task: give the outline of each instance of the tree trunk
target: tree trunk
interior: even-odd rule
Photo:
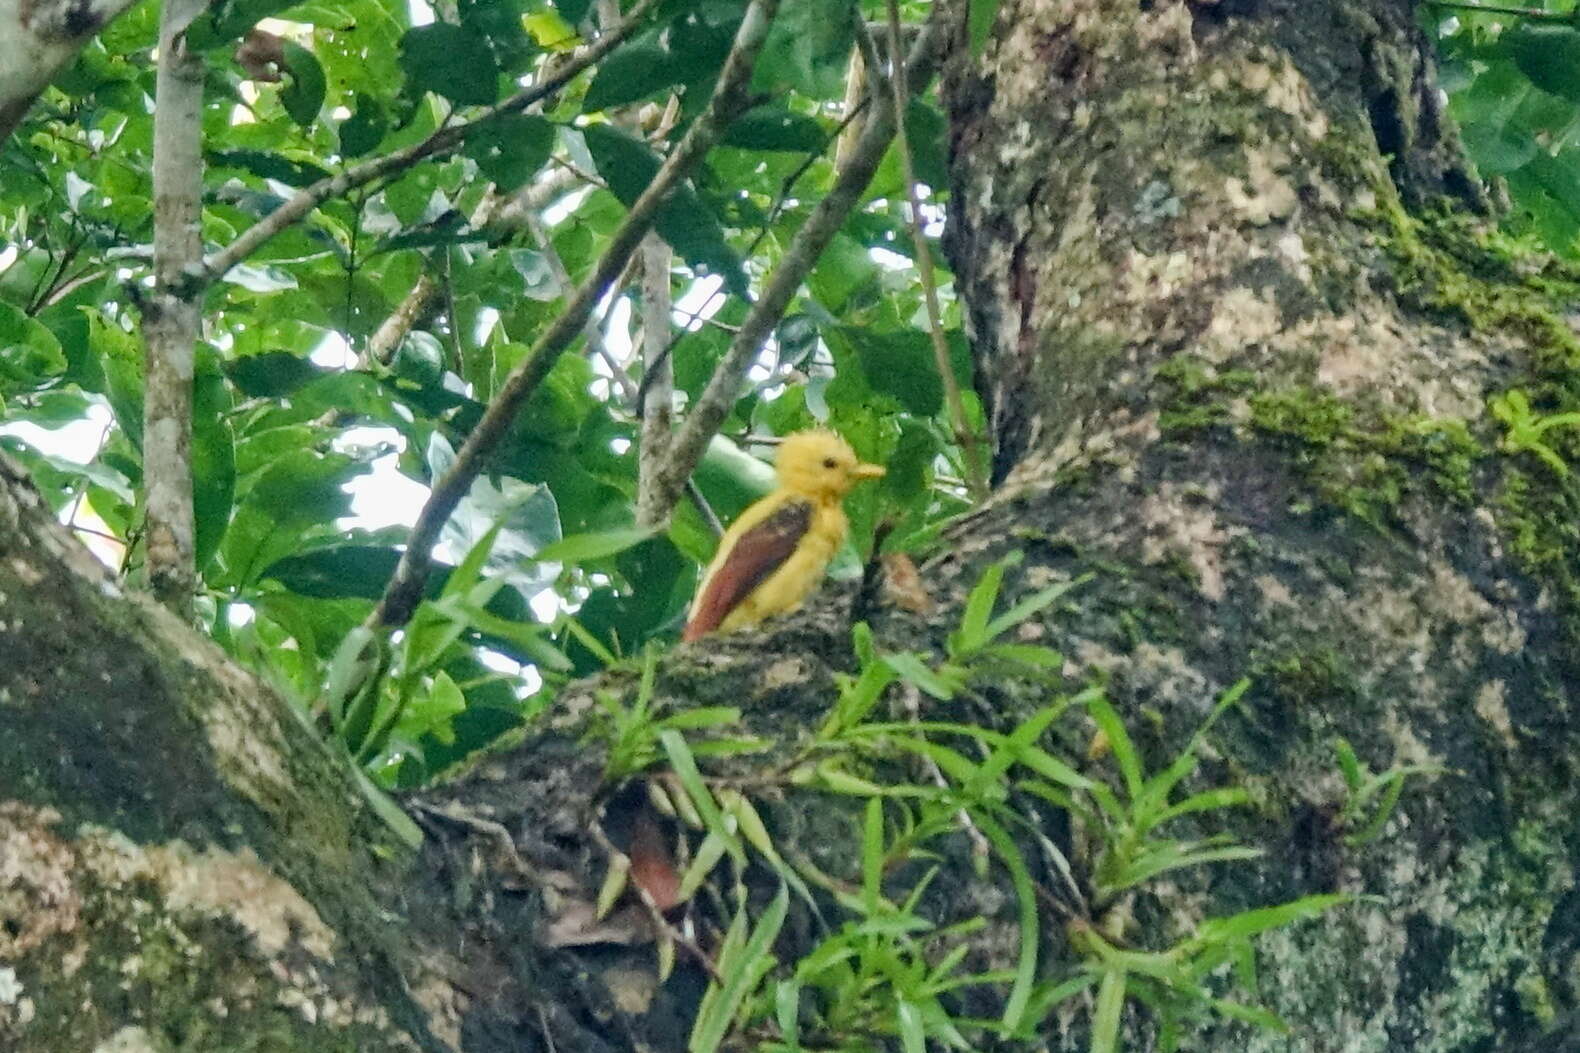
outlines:
[[[1221,820],[1266,859],[1184,872],[1136,897],[1137,943],[1159,947],[1202,918],[1332,890],[1365,898],[1259,941],[1262,998],[1294,1028],[1287,1036],[1221,1023],[1186,1041],[1189,1049],[1455,1051],[1577,1047],[1537,1035],[1580,1003],[1576,680],[1580,675],[1580,513],[1571,483],[1531,453],[1507,449],[1488,399],[1519,388],[1541,409],[1571,408],[1580,345],[1562,313],[1580,290],[1580,274],[1515,251],[1494,232],[1444,119],[1411,4],[1389,0],[1116,4],[1102,0],[1001,0],[994,38],[974,57],[960,28],[943,87],[955,144],[949,247],[994,428],[996,493],[924,574],[940,610],[924,620],[899,610],[867,609],[880,647],[941,652],[967,592],[990,562],[1020,549],[1012,594],[1091,572],[1095,577],[1018,632],[1065,654],[1066,688],[1101,678],[1152,765],[1173,757],[1222,689],[1248,675],[1253,688],[1212,730],[1208,785],[1246,785],[1257,804]],[[0,707],[12,762],[0,767],[0,1047],[44,1051],[130,1049],[682,1050],[705,973],[682,951],[675,977],[658,984],[647,914],[634,904],[592,921],[607,845],[633,846],[634,794],[603,786],[604,739],[587,735],[594,691],[634,696],[630,673],[571,689],[532,736],[408,807],[428,835],[415,853],[387,833],[344,768],[278,698],[149,601],[125,594],[57,525],[14,468],[0,461]],[[731,761],[731,773],[756,778],[775,843],[859,884],[859,818],[849,801],[770,777],[831,704],[838,672],[851,670],[848,602],[830,592],[802,616],[666,655],[655,693],[678,708],[735,704],[776,749]],[[1346,843],[1334,737],[1344,736],[1373,771],[1412,763],[1446,770],[1413,777],[1380,836],[1359,848]],[[936,883],[990,923],[978,951],[990,967],[1014,957],[1014,896],[974,879],[966,841]],[[1048,688],[1005,682],[926,708],[925,717],[1010,727],[1047,698]],[[1044,1023],[1047,1049],[1082,1048],[1085,1013]],[[1074,956],[1050,922],[1040,951],[1050,976]],[[1128,1010],[1129,1048],[1150,1048],[1150,1019]],[[806,948],[793,922],[781,938],[784,959]],[[1056,814],[1045,833],[1082,861]]]

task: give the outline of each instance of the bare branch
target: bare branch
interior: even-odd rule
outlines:
[[[562,352],[577,338],[595,307],[624,268],[654,221],[658,208],[718,139],[727,124],[748,105],[750,74],[780,0],[754,0],[748,8],[706,110],[693,123],[625,217],[599,262],[562,313],[547,327],[520,363],[513,369],[460,449],[450,469],[436,484],[418,518],[402,559],[369,621],[385,628],[406,624],[420,599],[440,530],[481,471],[485,459],[502,439],[520,407],[547,375]]]
[[[154,289],[143,310],[146,357],[144,404],[143,471],[147,532],[145,546],[148,581],[157,599],[183,617],[189,616],[196,583],[195,526],[191,456],[194,349],[201,321],[201,291],[185,287],[183,273],[201,259],[202,117],[204,68],[201,56],[186,46],[185,30],[206,7],[205,0],[166,0],[161,14],[154,136]]]
[[[499,231],[518,229],[534,231],[538,213],[551,201],[577,183],[574,175],[561,169],[548,169],[530,184],[508,195],[487,194],[469,221],[473,228],[487,227]],[[393,313],[386,318],[368,340],[362,362],[388,363],[401,343],[427,310],[438,287],[431,273],[424,271]]]
[[[657,522],[671,510],[714,435],[739,397],[747,375],[771,331],[832,238],[844,224],[876,170],[895,132],[893,101],[877,107],[861,133],[858,143],[836,174],[835,183],[795,235],[704,390],[671,443],[664,467],[654,478]],[[908,59],[913,85],[922,86],[929,80],[934,67],[940,22],[935,17],[927,26]]]
[[[642,311],[642,358],[647,391],[642,405],[636,507],[636,521],[639,526],[651,526],[660,523],[667,508],[655,516],[657,492],[652,481],[661,469],[669,444],[673,423],[673,373],[670,357],[665,353],[669,339],[671,305],[670,272],[671,253],[669,246],[651,234],[643,249]]]
[[[475,120],[439,129],[417,145],[359,164],[305,188],[191,271],[189,281],[200,288],[214,282],[279,232],[304,218],[325,201],[390,174],[404,170],[427,158],[443,156],[457,148],[472,132],[499,116],[520,112],[552,94],[623,42],[635,29],[657,0],[640,0],[621,25],[554,70],[534,85],[491,107]]]

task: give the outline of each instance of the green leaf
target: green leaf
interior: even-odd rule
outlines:
[[[904,999],[899,999],[896,1004],[896,1027],[900,1036],[904,1053],[927,1053],[926,1035],[921,1013],[915,1004]]]
[[[1507,35],[1509,49],[1516,65],[1537,87],[1572,101],[1580,102],[1580,29],[1567,25],[1529,19],[1521,22]]]
[[[459,105],[488,105],[496,100],[499,68],[485,37],[468,28],[440,22],[408,29],[400,41],[400,65],[407,78],[408,87],[415,93],[431,91]]]
[[[554,7],[562,19],[571,26],[576,26],[586,15],[592,0],[554,0]]]
[[[969,0],[967,20],[970,51],[973,56],[980,55],[992,30],[999,7],[999,0]]]
[[[689,184],[677,187],[657,211],[655,229],[687,263],[697,271],[720,275],[731,292],[747,296],[749,288],[741,261],[726,240],[718,219]],[[584,139],[598,171],[618,199],[630,208],[651,183],[660,166],[660,160],[645,143],[610,125],[600,124],[582,128]]]
[[[1200,924],[1193,939],[1202,944],[1220,941],[1243,940],[1268,930],[1312,917],[1354,898],[1345,894],[1323,894],[1309,896],[1276,906],[1250,910],[1224,918],[1208,919]]]
[[[229,378],[246,396],[256,398],[276,398],[291,394],[308,383],[327,375],[327,371],[313,364],[309,359],[288,351],[271,351],[238,358],[225,363],[224,368]]]
[[[1104,970],[1093,1015],[1092,1031],[1089,1048],[1090,1053],[1117,1053],[1126,984],[1126,972],[1116,969]]]
[[[713,998],[704,1000],[705,1012],[700,1012],[688,1046],[689,1053],[712,1053],[719,1048],[743,1001],[773,966],[771,951],[788,913],[789,889],[782,884],[747,941],[737,951],[728,945],[720,956],[719,969],[724,979]],[[738,916],[746,915],[743,903]]]
[[[286,68],[291,80],[280,90],[280,101],[293,120],[302,127],[310,126],[317,118],[325,100],[326,84],[324,72],[314,54],[299,45],[286,41],[282,47]]]
[[[862,856],[862,884],[864,909],[869,917],[877,914],[881,898],[881,886],[884,868],[884,828],[881,798],[869,798],[866,806],[863,827]]]
[[[0,301],[0,385],[27,390],[40,387],[66,369],[67,361],[58,341],[48,328],[10,304]]]
[[[943,407],[943,385],[936,368],[929,336],[920,330],[905,330],[893,332],[877,332],[856,326],[842,326],[837,330],[854,351],[863,376],[874,391],[893,396],[907,412],[922,416],[933,416]]]
[[[556,562],[570,564],[579,564],[611,556],[631,548],[653,536],[655,532],[649,528],[630,527],[606,531],[569,536],[545,546],[536,553],[535,559],[541,562]]]
[[[747,149],[770,151],[821,152],[829,143],[829,134],[817,119],[779,106],[769,104],[756,107],[739,116],[726,130],[721,140],[724,145]]]
[[[489,121],[468,137],[462,152],[476,161],[481,171],[503,191],[513,190],[527,183],[550,158],[557,136],[556,127],[544,118],[534,115],[510,114]]]
[[[1005,829],[988,816],[977,812],[973,817],[982,833],[992,844],[996,854],[1009,872],[1016,893],[1019,912],[1019,946],[1015,976],[1002,1016],[1002,1026],[1013,1033],[1023,1021],[1036,980],[1036,966],[1039,938],[1038,905],[1032,878],[1018,847]]]
[[[1139,756],[1120,718],[1107,699],[1100,694],[1093,694],[1088,702],[1088,709],[1105,736],[1123,775],[1129,795],[1133,801],[1142,794],[1143,782],[1142,769]]]
[[[1011,561],[1003,560],[990,565],[969,594],[956,638],[953,642],[960,653],[974,651],[988,641],[987,629],[998,596],[1005,570]]]
[[[212,350],[203,345],[198,350],[193,392],[193,429],[191,439],[191,464],[194,506],[194,561],[199,571],[206,569],[218,550],[228,528],[233,510],[237,480],[235,438],[230,419],[231,398]]]
[[[1263,1029],[1287,1034],[1292,1030],[1285,1021],[1276,1014],[1262,1008],[1222,999],[1212,999],[1210,1003],[1214,1010],[1222,1015],[1249,1023]]]
[[[957,686],[935,672],[916,654],[908,652],[900,652],[893,654],[885,655],[883,660],[895,673],[915,686],[938,699],[946,701],[953,698],[957,690]]]
[[[988,639],[994,639],[1056,602],[1068,592],[1090,580],[1091,575],[1087,574],[1068,581],[1049,586],[1024,599],[989,624],[986,629]]]
[[[626,44],[603,60],[583,100],[583,113],[609,109],[639,100],[680,80],[675,64],[668,49],[656,41],[644,41]]]
[[[724,841],[732,857],[740,865],[744,866],[746,862],[745,852],[726,821],[713,796],[706,786],[684,737],[675,729],[666,729],[659,732],[659,740],[674,771],[709,831],[717,833]]]
[[[372,96],[359,92],[355,96],[356,107],[354,113],[340,124],[339,133],[341,153],[348,158],[357,157],[370,151],[380,143],[388,129],[388,119],[380,102]]]

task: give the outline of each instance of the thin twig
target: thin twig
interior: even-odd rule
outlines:
[[[421,142],[388,155],[359,164],[305,188],[188,273],[189,280],[197,289],[212,283],[278,233],[297,222],[327,200],[394,172],[402,171],[429,157],[444,156],[458,147],[474,130],[503,115],[520,112],[554,93],[587,68],[596,63],[631,35],[657,0],[638,0],[622,24],[530,87],[493,106],[473,120],[440,128]]]
[[[544,380],[559,356],[584,329],[586,320],[628,262],[653,222],[659,207],[718,139],[727,125],[748,103],[750,74],[780,0],[754,0],[748,8],[706,110],[694,122],[615,231],[602,257],[560,315],[550,323],[520,363],[512,370],[457,453],[451,468],[435,485],[414,526],[403,556],[369,622],[384,629],[405,625],[420,600],[440,530],[484,467],[484,462],[507,432],[519,408]]]
[[[895,128],[893,106],[881,106],[865,125],[859,143],[837,175],[833,186],[795,235],[704,390],[674,438],[662,473],[657,480],[666,509],[673,506],[710,442],[738,398],[743,383],[764,342],[829,242],[858,204],[891,141]],[[931,77],[941,21],[935,16],[928,24],[907,61],[919,85]]]
[[[930,246],[924,233],[914,165],[907,132],[906,109],[909,96],[905,63],[897,60],[901,50],[901,31],[898,0],[887,0],[891,54],[896,56],[889,82],[896,114],[896,144],[901,161],[916,261],[922,285],[936,367],[941,379],[956,440],[961,446],[966,479],[974,499],[981,500],[987,495],[987,472],[982,462],[980,437],[968,427],[962,395],[952,367],[947,339],[944,333]]]

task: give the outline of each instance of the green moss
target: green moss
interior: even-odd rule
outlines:
[[[1428,491],[1466,505],[1473,500],[1473,468],[1483,450],[1461,420],[1408,414],[1340,397],[1320,386],[1298,385],[1258,390],[1258,377],[1248,369],[1217,372],[1194,357],[1179,355],[1165,363],[1155,375],[1165,388],[1165,408],[1160,414],[1160,429],[1173,437],[1232,424],[1238,419],[1260,435],[1273,437],[1321,501],[1384,531],[1395,521],[1397,505],[1409,494]]]
[[[1580,264],[1558,259],[1479,220],[1448,212],[1417,219],[1395,206],[1370,212],[1364,218],[1381,237],[1401,302],[1426,314],[1513,341],[1525,354],[1521,372],[1507,378],[1506,389],[1522,391],[1539,416],[1580,410],[1580,341],[1565,314],[1580,297]],[[1523,570],[1559,595],[1569,639],[1580,654],[1580,499],[1573,480],[1554,473],[1525,453],[1501,455],[1491,503],[1507,549]],[[1580,436],[1571,428],[1554,428],[1542,437],[1561,461],[1580,462]]]

